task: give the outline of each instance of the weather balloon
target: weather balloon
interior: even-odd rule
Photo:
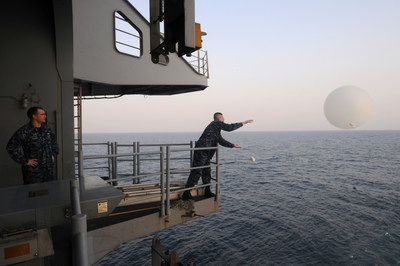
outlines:
[[[324,106],[324,112],[327,119],[331,124],[339,128],[344,129],[353,129],[358,127],[362,125],[367,122],[371,115],[372,111],[372,101],[366,91],[360,88],[353,86],[344,86],[336,89],[329,94],[325,101]]]

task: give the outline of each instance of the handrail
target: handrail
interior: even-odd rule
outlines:
[[[145,147],[151,147],[166,146],[186,146],[190,144],[186,143],[175,143],[173,144],[140,144],[140,146]]]
[[[216,175],[215,182],[208,184],[198,185],[195,187],[200,188],[216,185],[216,200],[219,200],[219,147],[193,147],[192,141],[189,148],[173,148],[176,146],[181,146],[190,145],[185,143],[173,144],[140,144],[137,142],[132,145],[120,144],[118,145],[115,141],[111,146],[112,153],[100,155],[83,155],[80,153],[79,159],[80,181],[83,182],[84,176],[84,169],[93,169],[106,168],[104,167],[93,167],[83,168],[83,161],[101,159],[105,159],[112,160],[111,170],[114,174],[104,181],[111,183],[114,187],[123,188],[124,186],[118,185],[117,182],[123,181],[132,180],[156,176],[160,177],[159,182],[160,186],[159,188],[160,192],[154,195],[138,199],[133,199],[120,203],[121,206],[130,204],[134,202],[141,201],[157,197],[161,197],[161,206],[160,215],[164,217],[170,214],[171,191],[179,193],[194,188],[184,188],[171,190],[171,180],[173,175],[186,173],[192,170],[213,167],[216,169]],[[159,171],[154,171],[147,173],[134,172],[133,175],[127,174],[121,174],[117,176],[116,162],[118,158],[123,158],[125,157],[132,157],[131,160],[123,160],[126,161],[132,161],[133,163],[148,160],[158,160],[160,163],[160,167]],[[208,165],[202,166],[191,166],[191,160],[189,161],[190,167],[182,167],[182,165],[176,168],[171,167],[172,161],[179,159],[191,159],[194,151],[206,150],[216,150],[216,163],[212,162]],[[133,146],[136,152],[128,153],[117,153],[117,146]],[[172,153],[190,152],[190,158],[173,158]],[[155,147],[157,146],[161,149],[158,151],[144,152],[140,152],[140,147]],[[159,158],[145,159],[138,159],[142,156],[148,156],[151,155],[159,155]],[[139,168],[139,164],[135,167]],[[126,176],[124,177],[117,177],[119,176]]]
[[[217,147],[197,147],[197,148],[181,149],[174,149],[170,151],[172,152],[176,152],[187,151],[202,150],[215,150],[213,149],[217,150],[219,148]]]
[[[131,175],[136,176],[140,175],[141,171],[141,162],[146,161],[157,161],[157,158],[144,158],[149,155],[140,152],[140,147],[145,148],[149,147],[174,146],[187,146],[194,147],[194,142],[192,141],[188,143],[176,143],[146,144],[142,144],[138,142],[134,142],[129,144],[121,144],[114,142],[106,141],[108,142],[86,143],[81,144],[83,147],[90,146],[105,146],[106,150],[106,154],[116,154],[118,153],[117,149],[120,147],[125,149],[131,147],[133,151],[144,155],[142,157],[139,155],[133,157],[132,169],[130,173],[126,173],[122,174],[118,172],[117,166],[119,162],[132,162],[132,159],[123,159],[119,158],[113,157],[108,158],[108,165],[104,167],[84,167],[84,170],[108,169],[108,173],[105,175],[101,175],[104,177],[108,176],[108,179],[114,179],[120,176],[124,176]],[[171,160],[188,160],[192,161],[193,156],[193,152],[191,150],[190,157],[183,157],[171,158]],[[140,178],[135,178],[132,183],[140,183]],[[79,169],[79,162],[76,162],[76,171],[80,170]],[[80,157],[76,150],[75,155],[78,159]],[[79,173],[76,173],[76,176],[79,176]],[[94,158],[97,159],[102,159],[100,158]]]
[[[147,155],[160,154],[160,152],[147,152],[145,153],[135,153],[117,154],[99,155],[84,155],[83,158],[86,159],[102,159],[109,158],[126,157],[130,157],[140,155]]]
[[[170,166],[170,160],[171,152],[191,151],[200,150],[211,150],[215,149],[216,150],[217,158],[219,158],[219,146],[213,147],[201,147],[197,148],[179,149],[171,149],[170,146],[167,146],[167,159],[166,163],[167,167],[166,176],[166,181],[167,185],[166,190],[166,202],[167,206],[165,215],[169,217],[170,209],[170,199],[169,201],[170,193],[170,188],[169,184],[171,175],[177,171],[171,171]],[[210,165],[204,166],[200,166],[194,167],[192,166],[188,169],[179,170],[181,171],[185,171],[189,170],[207,168],[213,166],[213,165],[211,163]],[[219,171],[217,169],[216,179],[216,181],[217,187],[219,183]],[[204,187],[211,186],[211,184],[204,184],[200,186],[197,187]],[[193,188],[187,188],[182,191],[185,191]],[[217,167],[217,164],[214,166]]]
[[[107,145],[110,143],[106,142],[101,142],[99,143],[83,143],[84,146],[93,145]]]
[[[197,50],[197,53],[192,53],[190,57],[184,56],[183,57],[188,64],[198,73],[209,78],[209,72],[208,55],[208,51],[200,50],[201,49]]]

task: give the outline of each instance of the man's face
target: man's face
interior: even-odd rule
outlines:
[[[45,123],[46,121],[46,114],[44,110],[42,109],[37,109],[37,110],[36,114],[33,115],[33,119],[40,123]]]
[[[224,122],[224,116],[223,115],[219,115],[218,117],[218,121],[223,122]]]

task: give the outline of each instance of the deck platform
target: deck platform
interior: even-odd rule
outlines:
[[[161,213],[161,202],[160,183],[147,183],[145,184],[136,184],[117,186],[116,188],[120,189],[125,195],[125,197],[120,204],[127,203],[126,205],[117,206],[113,212],[107,216],[95,219],[88,220],[88,231],[95,230],[102,227],[111,225],[128,220],[134,219],[159,212],[161,218],[163,216]],[[172,209],[179,205],[182,208],[186,208],[188,212],[192,212],[194,202],[205,200],[204,193],[204,188],[196,188],[191,191],[195,201],[183,201],[181,198],[182,192],[181,190],[185,188],[184,182],[179,182],[170,184],[170,198],[171,202],[170,205]]]
[[[156,184],[148,185],[133,184],[125,187],[119,188],[125,193],[126,197],[120,203],[136,200],[132,203],[118,206],[109,216],[88,220],[87,226],[88,232],[88,245],[92,250],[88,253],[93,255],[89,259],[89,263],[95,262],[102,258],[111,250],[130,240],[139,238],[164,229],[205,216],[218,210],[218,202],[213,198],[208,198],[204,197],[204,188],[194,188],[191,192],[195,200],[185,201],[180,199],[182,192],[174,192],[184,188],[183,184],[171,185],[170,204],[169,215],[162,214],[161,207],[160,196],[149,198],[149,195],[160,195],[160,189]]]

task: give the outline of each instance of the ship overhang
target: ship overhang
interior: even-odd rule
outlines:
[[[111,4],[98,5],[96,0],[79,1],[73,0],[72,10],[73,40],[72,46],[73,54],[73,82],[82,84],[82,96],[93,95],[117,95],[134,94],[157,95],[170,95],[203,90],[208,86],[208,66],[205,73],[206,64],[204,59],[194,54],[187,60],[174,53],[169,53],[167,62],[154,64],[151,59],[149,34],[150,36],[150,24],[128,1],[116,1]],[[130,45],[127,38],[118,39],[122,32],[128,32],[131,28],[134,32],[128,37],[137,39]],[[133,47],[139,52],[131,54],[120,47],[122,42],[125,47]],[[118,25],[121,21],[126,25],[121,30]],[[197,61],[194,65],[188,62]]]
[[[170,85],[166,84],[154,85],[135,85],[131,84],[125,85],[117,85],[101,83],[86,81],[79,80],[75,83],[82,87],[82,96],[93,96],[116,95],[132,95],[136,94],[147,95],[171,95],[191,92],[204,90],[207,86],[199,84],[184,84]]]

